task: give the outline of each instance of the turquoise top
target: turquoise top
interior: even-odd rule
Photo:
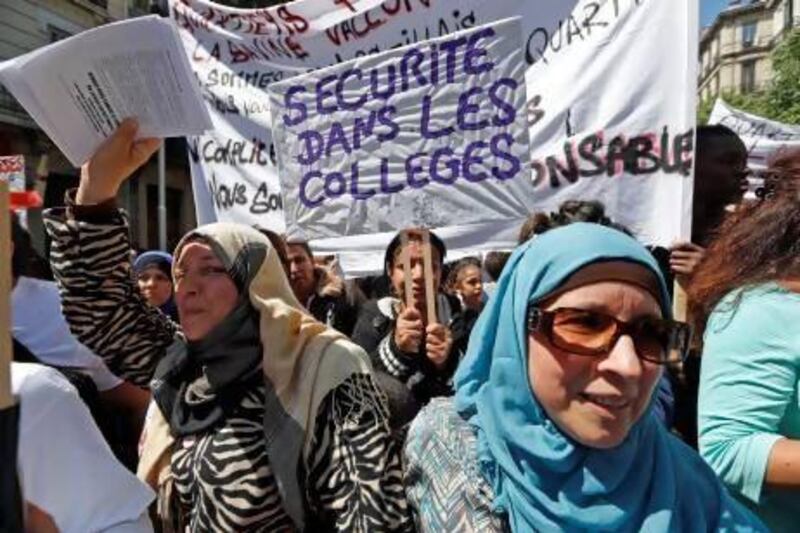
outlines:
[[[771,493],[763,484],[770,451],[775,442],[781,438],[800,439],[800,404],[798,390],[800,383],[800,294],[790,292],[771,282],[743,292],[737,291],[725,297],[710,316],[706,330],[701,372],[698,413],[700,450],[702,455],[732,491],[753,508],[774,531],[797,531],[798,507],[800,503],[800,492],[779,494]]]

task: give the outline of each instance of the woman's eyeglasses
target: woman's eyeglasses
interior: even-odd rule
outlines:
[[[546,311],[532,305],[528,310],[527,324],[529,332],[541,332],[551,344],[560,349],[580,355],[595,356],[608,354],[623,334],[632,337],[638,357],[647,361],[659,364],[677,363],[684,360],[688,351],[691,335],[691,328],[686,324],[681,322],[648,317],[629,322],[623,322],[610,315],[594,311],[570,308],[562,308]]]

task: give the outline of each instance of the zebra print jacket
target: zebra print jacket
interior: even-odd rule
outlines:
[[[146,389],[158,362],[176,335],[180,335],[179,327],[159,311],[148,306],[141,297],[131,275],[129,232],[125,213],[114,208],[91,210],[72,205],[68,198],[68,208],[47,211],[44,223],[52,240],[51,262],[61,295],[64,314],[77,338],[101,357],[116,375]],[[321,405],[314,424],[314,454],[297,469],[304,474],[307,516],[306,531],[413,531],[404,494],[399,444],[392,438],[387,425],[388,413],[383,402],[371,402],[372,408],[365,409],[359,398],[380,395],[371,375],[355,375],[331,392]],[[175,489],[168,501],[178,520],[167,525],[179,531],[296,531],[282,505],[280,492],[269,464],[263,430],[265,387],[258,382],[250,384],[238,407],[212,432],[177,439],[171,461]]]

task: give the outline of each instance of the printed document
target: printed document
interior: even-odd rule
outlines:
[[[139,121],[139,137],[168,137],[200,134],[212,128],[211,121],[197,81],[191,69],[177,30],[171,21],[157,16],[148,16],[114,23],[92,29],[0,64],[0,80],[72,163],[76,166],[83,164],[125,117],[134,117]]]

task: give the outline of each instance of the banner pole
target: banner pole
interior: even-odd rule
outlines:
[[[423,248],[423,264],[425,283],[425,293],[428,324],[433,324],[438,322],[436,310],[436,296],[434,292],[432,261],[432,255],[430,241],[430,233],[428,229],[422,230]]]
[[[687,319],[688,297],[684,288],[675,280],[673,288],[673,318],[676,320],[685,322]]]
[[[20,410],[12,395],[10,376],[13,349],[11,339],[11,307],[10,303],[12,276],[11,265],[10,196],[8,182],[0,178],[0,531],[24,531],[22,498],[17,475],[17,458]]]
[[[11,332],[11,311],[10,307],[11,285],[11,259],[10,202],[9,185],[5,180],[0,180],[0,409],[8,408],[14,404],[11,393],[10,380],[10,365],[12,353]]]
[[[165,144],[163,141],[158,152],[158,205],[157,209],[158,219],[158,244],[159,250],[167,252],[167,217],[166,194],[166,161]]]
[[[406,230],[402,230],[400,234],[403,266],[404,272],[404,303],[407,308],[413,307],[415,302],[414,301],[412,283],[413,285],[410,262],[410,255],[408,234]]]

